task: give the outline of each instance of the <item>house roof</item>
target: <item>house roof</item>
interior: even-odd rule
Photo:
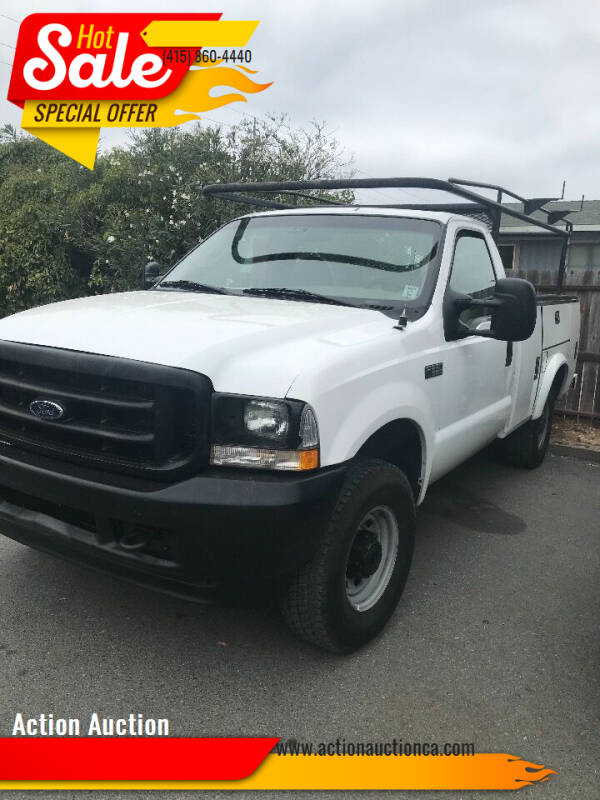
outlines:
[[[545,208],[552,210],[571,210],[566,218],[572,223],[574,231],[600,231],[600,200],[584,200],[582,205],[581,200],[572,201],[560,200],[546,203]],[[504,234],[521,234],[536,233],[540,235],[545,234],[542,230],[530,225],[526,221],[517,219],[503,213],[501,220],[500,232]],[[545,222],[547,218],[542,211],[532,212],[530,216]],[[522,210],[522,204],[516,203],[505,204],[517,210]],[[564,223],[558,222],[556,227],[564,227]]]

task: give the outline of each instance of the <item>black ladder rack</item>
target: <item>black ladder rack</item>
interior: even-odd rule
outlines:
[[[461,213],[457,203],[415,204],[346,204],[330,198],[323,198],[305,193],[311,191],[327,191],[360,189],[415,188],[446,192],[471,202],[463,205],[463,213],[486,211],[492,222],[492,235],[496,241],[499,233],[501,215],[504,214],[528,223],[563,239],[562,245],[558,285],[562,286],[565,272],[567,248],[572,229],[572,223],[564,218],[568,211],[559,212],[544,208],[545,203],[558,198],[525,198],[501,186],[454,178],[442,179],[415,177],[391,177],[387,178],[360,178],[320,179],[312,180],[213,184],[203,187],[203,195],[264,208],[279,209],[294,209],[298,206],[254,196],[256,194],[287,194],[293,197],[302,197],[323,205],[338,205],[350,207],[362,206],[447,211]],[[502,203],[504,194],[523,205],[523,210],[519,211]],[[472,187],[496,191],[496,198],[492,199],[472,190]],[[546,222],[531,216],[533,211],[540,211],[547,215]],[[565,227],[557,227],[553,222],[564,221]]]

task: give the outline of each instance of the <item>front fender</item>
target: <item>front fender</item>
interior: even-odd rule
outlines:
[[[359,399],[360,393],[347,388],[341,396],[322,398],[314,404],[322,433],[321,446],[322,464],[327,465],[343,462],[352,459],[370,437],[388,423],[398,420],[409,420],[417,426],[421,440],[422,450],[422,467],[421,471],[423,492],[428,482],[431,466],[435,427],[429,401],[425,393],[413,384],[402,381],[395,381],[373,388]]]

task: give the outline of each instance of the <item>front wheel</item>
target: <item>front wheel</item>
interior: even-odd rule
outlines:
[[[339,653],[352,652],[368,642],[383,628],[398,603],[408,575],[414,546],[415,508],[412,490],[404,474],[391,464],[376,460],[366,460],[357,463],[350,468],[323,534],[316,556],[295,575],[285,592],[282,602],[283,615],[290,628],[300,637],[324,649]]]

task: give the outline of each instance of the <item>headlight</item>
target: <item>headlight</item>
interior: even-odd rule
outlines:
[[[268,439],[279,440],[286,436],[289,428],[289,412],[286,405],[277,401],[259,400],[249,400],[244,409],[244,421],[245,429],[249,432]]]
[[[319,466],[319,439],[316,417],[311,407],[299,401],[216,394],[214,398],[212,431],[211,464],[225,466],[240,466],[278,470],[310,470]]]

